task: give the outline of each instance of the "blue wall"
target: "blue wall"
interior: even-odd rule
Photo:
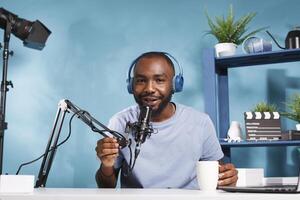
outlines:
[[[203,48],[211,47],[217,42],[213,37],[204,35],[208,27],[204,12],[206,8],[211,16],[226,14],[230,3],[232,3],[237,16],[254,11],[258,13],[251,25],[251,29],[266,26],[282,44],[290,26],[300,25],[299,18],[300,3],[296,0],[265,0],[240,1],[218,0],[111,0],[25,0],[1,0],[1,6],[23,18],[42,21],[52,32],[43,51],[37,51],[23,47],[20,40],[12,36],[9,48],[16,53],[9,61],[8,80],[12,80],[15,87],[7,93],[7,120],[9,128],[5,133],[4,162],[3,172],[13,174],[21,163],[31,160],[43,153],[51,130],[59,99],[67,98],[88,111],[101,122],[106,123],[114,113],[134,103],[133,99],[126,91],[125,79],[129,64],[135,57],[143,52],[151,50],[167,51],[176,57],[184,69],[185,84],[184,92],[175,95],[174,100],[203,111],[202,68],[201,54]],[[286,96],[299,90],[299,84],[291,88],[269,74],[285,75],[282,80],[300,77],[299,63],[292,63],[230,70],[230,119],[243,122],[243,112],[248,110],[256,103],[263,100],[276,102],[282,91],[273,91],[272,88],[283,88]],[[47,187],[95,187],[94,174],[99,165],[94,149],[97,140],[102,137],[90,131],[82,122],[75,119],[72,126],[72,136],[66,144],[59,148],[47,183]],[[275,147],[271,148],[233,149],[233,162],[239,167],[264,167],[268,176],[296,176],[299,163],[299,153],[295,147]],[[40,165],[40,161],[22,169],[21,174],[37,174]],[[284,126],[290,129],[294,128],[294,122],[284,120]],[[67,137],[67,119],[61,137]]]

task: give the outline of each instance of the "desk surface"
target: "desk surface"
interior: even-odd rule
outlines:
[[[39,188],[34,190],[32,194],[0,194],[0,200],[102,200],[100,199],[109,200],[173,200],[177,200],[181,199],[186,200],[232,200],[253,199],[257,200],[261,199],[266,200],[300,200],[300,194],[266,194],[244,193],[229,193],[221,191],[218,191],[214,193],[204,193],[199,190],[192,190],[170,189],[95,189],[79,189],[69,188],[71,189],[63,188]]]

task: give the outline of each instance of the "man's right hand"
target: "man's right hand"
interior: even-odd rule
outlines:
[[[106,167],[113,167],[115,163],[116,158],[118,155],[119,149],[119,145],[116,139],[114,138],[105,137],[104,139],[98,140],[97,145],[95,149],[97,153],[97,155],[100,159],[103,166]]]

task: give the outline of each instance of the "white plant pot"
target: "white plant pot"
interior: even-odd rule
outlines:
[[[300,124],[296,124],[296,130],[299,131],[300,131]]]
[[[233,43],[219,43],[215,45],[215,47],[216,57],[231,56],[235,55],[236,49],[237,49],[237,45]]]

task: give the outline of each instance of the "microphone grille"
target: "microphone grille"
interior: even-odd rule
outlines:
[[[151,117],[152,111],[151,107],[149,106],[141,106],[140,108],[140,112],[139,121],[145,123],[149,123]]]

